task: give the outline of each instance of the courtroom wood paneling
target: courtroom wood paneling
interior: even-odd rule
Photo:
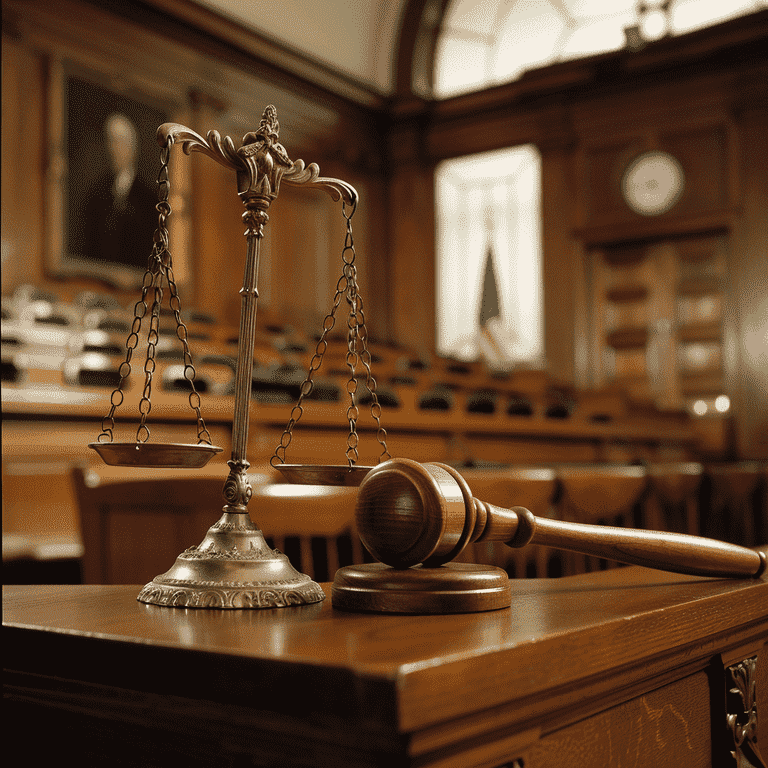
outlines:
[[[573,241],[572,230],[577,224],[579,189],[575,176],[573,148],[565,141],[554,142],[545,134],[536,138],[541,151],[542,173],[542,269],[543,285],[544,347],[548,370],[565,382],[576,382],[576,351],[579,345],[580,323],[585,321],[586,314],[579,289],[585,280],[584,269],[577,243]],[[575,139],[571,133],[570,143]]]
[[[393,170],[389,186],[388,213],[390,253],[389,284],[385,289],[389,295],[390,309],[389,321],[393,338],[397,342],[411,347],[424,355],[435,350],[436,285],[435,272],[435,211],[434,168],[424,163],[418,155],[398,164]],[[389,141],[394,144],[404,140],[408,143],[411,136],[402,137],[397,131]],[[410,129],[415,133],[418,127]]]
[[[591,303],[593,310],[593,380],[598,384],[621,380],[629,391],[667,408],[692,408],[694,401],[703,400],[710,419],[719,415],[715,405],[715,399],[726,391],[723,308],[729,296],[727,239],[722,234],[661,240],[644,245],[616,245],[590,251]]]
[[[147,765],[169,765],[187,759],[190,743],[200,743],[199,755],[208,759],[215,732],[222,765],[244,759],[256,765],[419,766],[423,768],[489,768],[521,761],[527,766],[632,764],[639,754],[647,765],[721,766],[726,758],[723,667],[758,653],[758,667],[765,659],[766,580],[728,580],[675,576],[637,567],[564,579],[513,582],[512,608],[461,616],[382,616],[337,612],[330,603],[267,611],[180,610],[137,604],[133,586],[8,588],[4,589],[5,690],[8,715],[19,734],[45,726],[51,752],[63,757],[75,749],[141,755]],[[765,671],[758,671],[758,706],[764,702]],[[75,741],[85,728],[93,739]]]
[[[357,217],[362,286],[367,286],[367,271],[385,264],[381,206],[385,204],[379,101],[363,107],[304,81],[272,64],[254,65],[251,35],[249,53],[220,56],[233,41],[221,41],[222,25],[208,32],[178,24],[172,8],[162,8],[167,17],[134,4],[91,4],[70,0],[52,6],[3,0],[4,135],[16,139],[4,142],[3,183],[4,249],[14,257],[3,271],[3,294],[8,295],[21,283],[57,282],[46,266],[52,250],[59,248],[62,198],[56,191],[61,176],[62,126],[66,114],[61,92],[60,73],[73,67],[110,88],[146,95],[167,106],[171,119],[186,124],[203,135],[213,128],[239,143],[246,131],[256,129],[264,106],[275,103],[281,123],[280,138],[292,158],[320,163],[323,175],[334,175],[359,185],[373,213]],[[184,307],[200,306],[223,322],[237,322],[245,247],[234,175],[206,158],[187,158],[179,151],[172,160],[175,187],[177,212],[171,219],[171,246]],[[309,307],[296,315],[295,321],[308,323],[327,312],[332,296],[318,292],[338,279],[343,239],[325,225],[333,206],[330,200],[319,205],[312,217],[284,215],[282,231],[272,233],[272,269],[262,275],[263,305],[292,306],[298,293]],[[54,286],[69,300],[82,289],[104,289],[98,281],[81,278]],[[293,248],[295,240],[279,245],[286,230],[302,229],[303,248]],[[125,305],[136,300],[134,293],[115,292]],[[320,278],[313,292],[300,279],[310,280]],[[386,320],[371,319],[385,333]],[[373,299],[378,312],[387,303]],[[218,19],[230,31],[237,25]],[[178,13],[191,10],[178,3]]]
[[[702,672],[683,680],[663,687],[620,705],[611,710],[586,719],[545,738],[523,754],[524,765],[533,768],[571,768],[576,765],[586,768],[601,768],[614,762],[619,755],[631,755],[637,764],[667,768],[684,765],[688,768],[710,768],[713,764],[711,756],[711,721],[709,704],[710,690],[707,675]]]
[[[401,95],[394,108],[395,133],[421,121],[426,125],[421,149],[428,162],[532,141],[542,153],[545,304],[545,350],[550,371],[563,380],[587,384],[603,370],[602,352],[591,347],[592,318],[604,311],[594,304],[588,251],[599,246],[629,247],[640,242],[665,242],[720,232],[727,238],[727,266],[734,279],[732,286],[718,294],[722,312],[721,351],[712,350],[713,370],[718,367],[731,400],[741,454],[765,456],[764,435],[768,433],[757,407],[768,413],[764,372],[755,370],[747,382],[737,375],[740,365],[754,366],[754,352],[746,352],[746,338],[765,313],[755,297],[766,293],[765,270],[754,272],[764,260],[766,229],[756,206],[765,198],[765,152],[758,157],[758,124],[764,129],[767,73],[764,50],[768,32],[766,11],[747,18],[649,45],[639,52],[621,51],[534,70],[514,82],[426,105]],[[684,167],[688,183],[677,205],[667,213],[650,218],[631,211],[621,198],[620,181],[627,164],[641,152],[656,149],[674,153]],[[663,407],[674,407],[681,397],[679,380],[665,372],[676,363],[675,351],[669,343],[665,349],[653,349],[651,363],[659,373],[653,387],[643,387],[636,373],[648,367],[649,359],[642,350],[626,349],[614,355],[616,370],[631,381],[639,396],[656,398]],[[706,421],[700,429],[703,449],[722,453],[731,449],[728,425]],[[688,377],[688,397],[712,389],[714,379]],[[396,226],[402,233],[418,225],[416,213],[405,209]],[[665,317],[656,306],[638,321],[650,329]],[[392,241],[396,259],[404,258],[410,240]],[[741,269],[760,290],[752,290],[737,279]],[[396,169],[411,161],[392,156]],[[432,275],[425,273],[423,286],[431,285]],[[669,276],[659,275],[655,279],[662,284]]]
[[[743,216],[735,230],[730,268],[732,284],[732,303],[727,310],[732,320],[726,327],[726,354],[731,366],[726,365],[728,390],[732,397],[735,413],[739,414],[734,426],[737,452],[740,457],[757,459],[768,456],[768,368],[765,353],[766,319],[768,315],[768,292],[766,285],[765,257],[768,252],[768,227],[763,213],[768,209],[768,154],[764,150],[763,138],[768,132],[768,109],[764,100],[750,106],[746,102],[740,106],[737,119],[740,135],[738,167],[740,171]]]
[[[44,238],[44,197],[46,173],[45,116],[40,107],[45,100],[46,63],[36,52],[12,34],[13,30],[7,25],[4,13],[2,51],[2,87],[3,97],[2,120],[2,191],[3,268],[0,274],[4,296],[16,285],[42,275]]]

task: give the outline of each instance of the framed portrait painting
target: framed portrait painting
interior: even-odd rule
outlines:
[[[63,169],[55,197],[61,210],[59,231],[55,232],[48,267],[56,276],[93,277],[118,287],[129,288],[140,284],[152,249],[153,236],[157,223],[157,176],[160,169],[159,148],[155,138],[157,127],[168,120],[167,112],[158,104],[143,99],[132,91],[117,91],[78,73],[64,70],[61,82],[63,119],[59,149]]]

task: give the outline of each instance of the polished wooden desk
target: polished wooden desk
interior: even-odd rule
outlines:
[[[332,608],[330,600],[312,606],[258,611],[229,611],[165,608],[137,603],[138,586],[25,586],[4,588],[5,733],[33,755],[55,759],[78,757],[81,765],[140,766],[416,766],[438,768],[661,766],[727,766],[733,744],[726,721],[726,706],[745,724],[753,707],[733,700],[728,669],[747,659],[758,684],[755,708],[768,713],[768,580],[717,580],[675,575],[633,567],[561,579],[513,581],[513,607],[483,614],[418,617],[343,613]],[[759,739],[764,756],[768,751],[765,724]]]

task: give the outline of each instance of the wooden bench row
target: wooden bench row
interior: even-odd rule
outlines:
[[[754,463],[705,466],[692,463],[641,466],[601,465],[582,466],[459,468],[476,497],[501,507],[526,506],[538,516],[581,522],[705,534],[752,547],[768,538],[768,465]],[[209,470],[195,477],[138,478],[125,470],[109,468],[101,474],[75,469],[73,476],[79,507],[84,548],[83,573],[86,583],[142,583],[167,570],[181,551],[199,542],[222,508],[222,479]],[[354,531],[355,488],[286,485],[274,471],[264,468],[253,473],[254,496],[248,508],[271,545],[287,553],[296,567],[320,580],[331,579],[339,566],[372,559],[363,550]],[[517,551],[499,543],[472,545],[459,558],[466,562],[485,562],[505,568],[514,577],[543,577],[579,573],[615,565],[578,555],[531,546]]]

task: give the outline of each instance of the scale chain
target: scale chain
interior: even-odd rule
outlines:
[[[347,391],[350,396],[350,404],[347,410],[347,416],[350,426],[346,454],[349,465],[353,467],[359,456],[357,449],[359,438],[357,431],[358,408],[355,401],[357,387],[356,364],[361,361],[366,371],[365,385],[371,396],[371,414],[377,426],[377,440],[383,449],[379,461],[391,458],[386,443],[386,431],[381,425],[381,409],[376,390],[376,382],[371,370],[371,357],[367,345],[367,331],[362,298],[357,287],[354,243],[351,220],[356,208],[356,203],[348,214],[346,203],[342,201],[342,213],[346,222],[346,231],[342,257],[345,266],[337,283],[331,310],[324,318],[321,335],[310,363],[307,377],[301,385],[298,399],[292,410],[286,427],[270,461],[273,467],[285,463],[286,451],[292,439],[293,429],[304,414],[303,401],[311,392],[314,386],[313,375],[320,368],[328,346],[326,338],[335,326],[336,316],[342,297],[346,297],[351,310],[348,322],[348,347],[346,363],[350,370],[350,378],[347,383]]]
[[[354,265],[354,249],[352,258],[349,263],[344,258],[345,264],[344,270],[347,274],[347,286],[346,299],[350,309],[347,323],[348,327],[348,349],[346,357],[346,363],[350,372],[350,377],[347,383],[347,391],[351,400],[346,412],[350,429],[347,439],[347,448],[346,455],[350,466],[354,465],[360,457],[357,448],[359,441],[356,427],[359,411],[355,399],[358,384],[356,374],[356,366],[359,360],[357,345],[359,338],[357,311],[357,300],[356,269]],[[346,236],[344,252],[349,250],[348,235]]]
[[[195,386],[195,372],[188,343],[188,334],[186,326],[181,319],[181,304],[173,273],[171,256],[169,248],[169,234],[166,221],[172,210],[168,201],[170,188],[168,170],[172,141],[160,149],[161,167],[157,179],[159,201],[156,206],[158,213],[158,226],[154,234],[152,250],[142,282],[141,298],[134,306],[134,317],[129,335],[126,341],[126,357],[119,369],[120,379],[110,398],[110,410],[102,421],[102,431],[98,439],[107,438],[108,443],[114,440],[114,413],[124,400],[123,386],[131,372],[132,353],[138,344],[142,322],[148,311],[147,296],[151,288],[154,294],[147,338],[147,355],[144,366],[145,382],[139,407],[141,417],[136,438],[138,443],[145,443],[151,433],[145,421],[151,409],[151,392],[155,361],[156,346],[159,339],[159,319],[163,293],[162,278],[166,277],[170,292],[170,304],[177,326],[176,333],[183,346],[184,356],[184,377],[190,384],[189,404],[196,414],[198,426],[198,443],[212,444],[211,438],[203,419],[200,407],[200,398]]]
[[[188,341],[188,330],[185,323],[181,319],[181,303],[173,273],[171,257],[169,252],[168,261],[164,268],[166,278],[169,286],[170,296],[169,302],[176,321],[176,334],[182,344],[184,358],[184,378],[189,382],[191,390],[188,397],[189,405],[196,414],[198,429],[197,435],[199,443],[212,443],[212,439],[204,421],[201,411],[201,400],[195,385],[196,372],[193,363]]]
[[[139,404],[140,424],[137,430],[136,439],[137,443],[143,443],[149,438],[150,432],[146,424],[146,418],[151,409],[151,394],[153,375],[156,367],[155,358],[156,346],[159,339],[159,327],[160,307],[162,302],[163,292],[161,284],[162,271],[159,267],[153,277],[154,298],[150,312],[150,320],[147,338],[147,353],[144,365],[145,381],[141,399]],[[159,258],[159,254],[154,254],[154,258]]]
[[[361,326],[364,330],[362,337],[362,348],[360,359],[366,371],[366,387],[370,393],[372,398],[371,407],[371,415],[377,426],[377,440],[382,447],[382,452],[379,458],[379,462],[391,458],[387,446],[386,439],[387,435],[386,431],[381,424],[381,419],[382,409],[376,391],[376,381],[372,374],[371,363],[371,356],[367,346],[367,327],[365,323],[365,318],[362,298],[358,293],[358,309],[361,319]]]

